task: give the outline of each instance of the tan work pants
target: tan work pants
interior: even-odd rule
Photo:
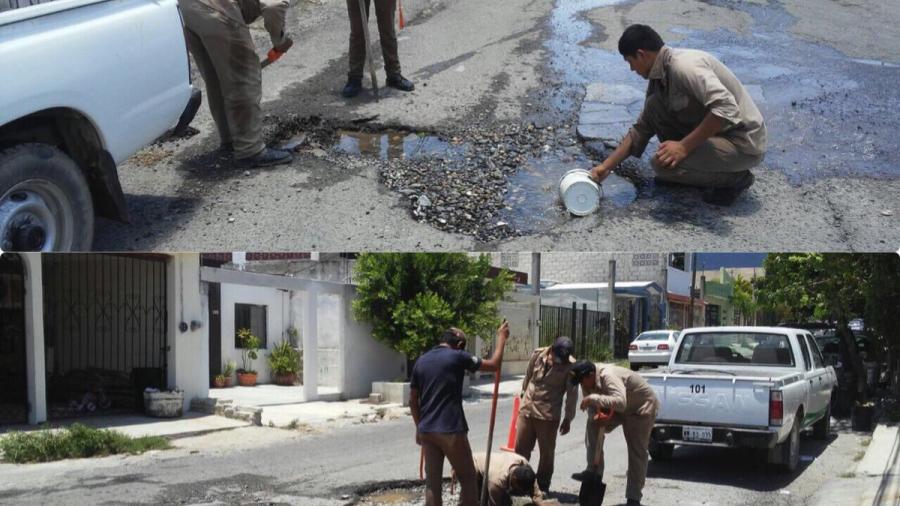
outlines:
[[[610,432],[621,424],[627,445],[628,459],[626,498],[640,501],[646,477],[649,458],[649,444],[655,416],[615,416],[609,422],[599,423],[594,420],[591,413],[586,429],[585,441],[587,453],[587,470],[595,473],[602,478],[605,465],[603,447],[606,433]]]
[[[657,178],[674,183],[707,188],[731,188],[738,185],[750,169],[759,165],[763,159],[763,155],[752,155],[739,152],[734,143],[725,137],[713,136],[698,147],[677,167],[673,169],[661,167],[657,162],[655,156],[651,159],[651,165]],[[643,114],[662,143],[669,140],[680,141],[691,132],[676,121],[673,115],[655,95],[647,100]]]
[[[261,88],[260,61],[247,26],[195,0],[180,0],[189,48],[206,85],[206,97],[222,143],[232,143],[236,160],[259,154],[265,146],[261,139]]]
[[[540,455],[538,468],[536,474],[539,487],[545,491],[549,489],[554,469],[555,448],[558,428],[561,421],[542,420],[525,416],[519,416],[516,427],[515,453],[529,460],[536,441],[538,446]]]
[[[370,3],[374,1],[379,36],[386,73],[390,75],[397,75],[401,73],[396,32],[394,26],[394,14],[397,8],[396,0],[362,0],[365,4],[367,17],[370,13]],[[349,67],[348,78],[353,79],[361,79],[364,72],[367,49],[363,30],[362,19],[358,0],[347,0],[347,5],[350,22]],[[373,40],[375,35],[370,33]]]
[[[471,448],[466,433],[420,433],[420,442],[424,452],[426,483],[426,506],[442,506],[442,482],[444,458],[446,457],[455,471],[460,485],[460,506],[477,506],[479,500],[476,479],[476,471]]]

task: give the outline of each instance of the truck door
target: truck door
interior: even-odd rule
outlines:
[[[817,388],[816,392],[820,409],[825,409],[830,401],[832,385],[832,379],[828,372],[823,358],[814,339],[811,335],[807,334],[805,336],[808,343],[813,362],[813,366],[816,373],[817,381]]]
[[[802,428],[808,425],[807,420],[818,414],[820,410],[824,409],[824,405],[820,405],[820,400],[818,392],[821,386],[821,378],[814,369],[810,351],[804,334],[797,334],[796,338],[802,355],[803,361],[804,376],[806,381],[805,412]]]

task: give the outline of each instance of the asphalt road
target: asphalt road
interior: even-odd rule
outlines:
[[[419,450],[414,441],[411,418],[397,420],[350,426],[315,435],[303,435],[281,429],[250,427],[177,441],[179,449],[132,457],[115,457],[23,466],[0,464],[0,504],[208,504],[257,503],[336,506],[354,503],[359,493],[400,482],[418,479]],[[650,505],[687,504],[743,505],[774,504],[804,504],[823,484],[838,480],[855,466],[855,460],[866,449],[861,444],[865,437],[836,427],[837,436],[827,444],[804,437],[801,443],[801,467],[795,475],[785,476],[761,465],[743,452],[678,447],[671,463],[650,463],[644,503]],[[584,467],[584,416],[579,413],[570,434],[558,440],[555,478],[551,488],[562,503],[577,503],[577,483],[568,477]],[[608,484],[607,504],[624,504],[626,453],[621,430],[615,431],[606,441],[607,466],[605,480]],[[473,449],[485,449],[490,403],[484,400],[465,405]],[[495,447],[505,442],[511,404],[510,399],[500,400]]]
[[[269,139],[290,134],[288,125],[315,117],[333,137],[312,137],[290,166],[249,171],[234,168],[214,151],[219,143],[205,105],[195,121],[198,135],[149,147],[120,167],[120,173],[132,219],[129,225],[100,220],[94,247],[99,250],[287,251],[430,250],[777,250],[894,251],[900,244],[896,195],[900,192],[899,117],[900,36],[871,26],[895,26],[900,20],[898,10],[859,2],[828,2],[812,8],[805,1],[591,0],[507,0],[502,2],[411,0],[402,3],[409,25],[399,34],[403,72],[418,85],[410,95],[386,89],[377,103],[369,91],[348,102],[338,95],[346,76],[347,31],[346,5],[342,0],[298,1],[288,18],[296,43],[289,53],[264,71],[264,108]],[[547,149],[567,155],[576,141],[577,114],[587,87],[597,82],[642,89],[646,83],[628,70],[613,47],[623,26],[635,22],[651,23],[672,45],[705,49],[719,56],[747,84],[767,118],[770,151],[753,187],[731,208],[704,205],[696,191],[660,189],[650,184],[646,156],[629,174],[638,186],[636,201],[581,219],[561,215],[549,225],[530,229],[519,237],[485,241],[468,234],[445,232],[412,216],[410,198],[382,185],[379,158],[346,156],[335,150],[336,130],[367,118],[368,129],[394,127],[472,142],[471,131],[487,134],[504,126],[526,122],[555,127],[565,142]],[[536,201],[552,203],[557,175],[539,177]],[[267,46],[264,30],[253,27],[261,54]],[[576,163],[588,167],[597,157],[586,152]]]

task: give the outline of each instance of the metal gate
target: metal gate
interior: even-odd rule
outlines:
[[[573,303],[572,307],[540,306],[540,346],[550,346],[558,336],[566,336],[573,340],[576,357],[597,360],[604,354],[603,349],[608,349],[609,323],[609,313],[589,310],[584,306],[579,308]]]
[[[50,419],[94,414],[139,411],[143,408],[142,396],[145,387],[165,388],[167,363],[167,274],[165,257],[143,255],[65,254],[43,254],[42,259],[43,268],[45,339],[47,370],[47,394]]]
[[[24,306],[24,268],[20,257],[15,254],[0,254],[0,381],[3,385],[0,389],[0,424],[25,423],[28,418],[28,414],[25,319]]]

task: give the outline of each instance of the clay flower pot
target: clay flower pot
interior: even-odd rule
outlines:
[[[276,374],[274,378],[277,385],[286,386],[292,386],[296,384],[297,380],[297,375],[293,373],[289,373],[285,374]]]
[[[216,376],[213,380],[213,384],[215,388],[224,388],[227,384],[228,383],[227,379],[223,376]]]
[[[257,372],[237,372],[238,384],[241,386],[250,387],[255,386],[257,379]]]

